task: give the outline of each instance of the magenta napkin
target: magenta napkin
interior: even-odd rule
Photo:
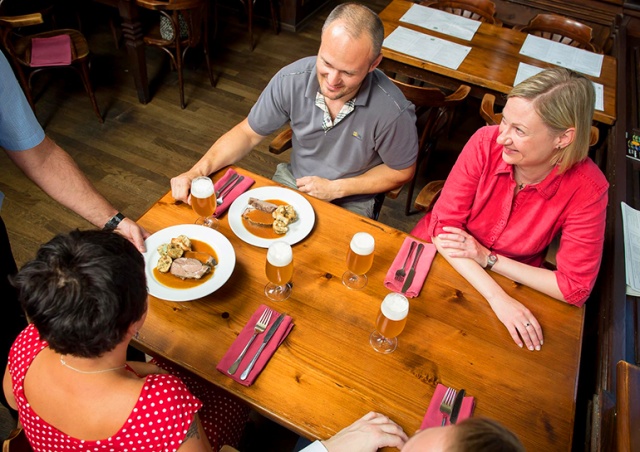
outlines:
[[[422,422],[420,428],[421,430],[426,428],[440,426],[442,425],[443,414],[438,410],[447,389],[447,387],[441,384],[438,384]],[[458,422],[472,416],[475,403],[474,397],[470,396],[464,396],[458,416]],[[450,425],[448,417],[445,425]]]
[[[264,333],[259,334],[248,349],[237,370],[233,375],[229,375],[227,371],[240,354],[254,333],[254,327],[267,306],[261,305],[253,315],[238,336],[219,363],[216,368],[219,371],[245,386],[250,386],[256,379],[271,357],[290,332],[294,325],[290,316],[286,316],[262,352],[248,376],[246,380],[242,381],[240,377],[243,372],[248,366],[253,357],[262,344],[265,335],[269,330],[272,324],[276,321],[280,314],[274,310],[269,323]]]
[[[61,35],[45,38],[32,38],[31,59],[30,63],[32,67],[53,66],[63,66],[71,64],[71,40],[69,35]]]
[[[247,191],[249,187],[255,183],[253,179],[245,175],[241,175],[245,178],[239,183],[229,192],[227,187],[223,196],[223,204],[218,206],[217,206],[215,214],[213,216],[217,218],[224,214],[236,198],[246,191]],[[230,167],[227,172],[214,184],[217,196],[219,196],[219,187],[223,186],[229,178],[238,173]],[[236,184],[237,180],[230,184],[230,186]]]
[[[386,275],[384,282],[385,287],[394,292],[401,292],[403,285],[405,281],[395,281],[395,272],[402,267],[409,252],[411,243],[416,241],[416,245],[405,268],[407,277],[410,269],[417,252],[418,244],[423,243],[424,248],[420,257],[417,263],[414,279],[411,285],[405,294],[409,299],[418,296],[423,285],[433,260],[437,251],[435,245],[418,241],[411,237],[407,237],[403,243]]]

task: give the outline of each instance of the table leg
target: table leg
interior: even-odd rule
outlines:
[[[134,0],[119,0],[118,5],[119,13],[122,19],[122,28],[129,61],[129,68],[133,76],[140,103],[147,104],[150,100],[149,89],[145,53],[145,46],[143,39],[142,27],[139,16],[139,12]]]

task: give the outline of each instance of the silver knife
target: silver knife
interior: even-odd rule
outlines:
[[[457,421],[458,416],[465,394],[465,390],[461,389],[457,394],[455,399],[453,405],[450,417],[450,423],[454,425]]]
[[[274,334],[280,325],[286,315],[283,313],[278,317],[274,323],[270,328],[267,333],[264,337],[263,341],[260,347],[252,359],[248,366],[241,375],[240,379],[244,381],[248,376],[249,373],[252,369],[258,358],[268,342]]]
[[[235,181],[239,176],[239,175],[240,174],[236,173],[230,177],[220,188],[217,192],[218,196],[224,191],[227,186]]]
[[[402,293],[406,293],[406,292],[410,287],[413,281],[415,274],[415,269],[418,261],[424,248],[424,244],[420,243],[418,246],[417,251],[412,264],[408,275],[402,287]]]

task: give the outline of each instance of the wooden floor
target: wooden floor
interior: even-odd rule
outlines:
[[[99,124],[79,79],[73,72],[50,71],[34,78],[37,116],[47,133],[69,153],[102,193],[128,217],[137,218],[168,190],[170,178],[190,168],[218,137],[244,118],[269,80],[279,68],[297,59],[317,52],[322,22],[335,3],[331,3],[317,14],[302,31],[296,33],[283,31],[277,36],[266,23],[256,25],[254,33],[257,44],[253,53],[249,49],[246,25],[240,13],[222,9],[213,53],[217,84],[211,88],[200,49],[188,54],[185,81],[186,109],[180,110],[176,72],[169,70],[168,58],[154,49],[147,49],[147,60],[153,98],[147,106],[139,103],[127,68],[126,49],[116,49],[108,27],[108,8],[84,18],[83,25],[93,56],[91,69],[98,102],[105,118],[104,124]],[[86,221],[52,201],[18,171],[4,154],[0,153],[0,189],[6,196],[1,215],[7,225],[18,266],[32,258],[39,245],[61,231],[92,227]],[[405,189],[398,199],[385,201],[380,220],[408,232],[422,215],[405,216],[403,210],[406,195]],[[289,157],[269,155],[266,141],[239,163],[240,166],[270,177],[279,161]],[[441,149],[457,151],[480,122],[476,107],[469,106],[462,118],[464,129],[454,133],[452,140],[439,144]],[[377,13],[385,7],[388,0],[375,0],[368,3]],[[429,166],[435,168],[439,159],[435,158]]]

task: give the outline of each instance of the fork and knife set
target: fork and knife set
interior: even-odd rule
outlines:
[[[410,298],[418,296],[426,278],[432,262],[436,253],[436,249],[433,244],[421,242],[410,237],[407,237],[396,256],[384,280],[385,287],[392,291],[401,293]]]

